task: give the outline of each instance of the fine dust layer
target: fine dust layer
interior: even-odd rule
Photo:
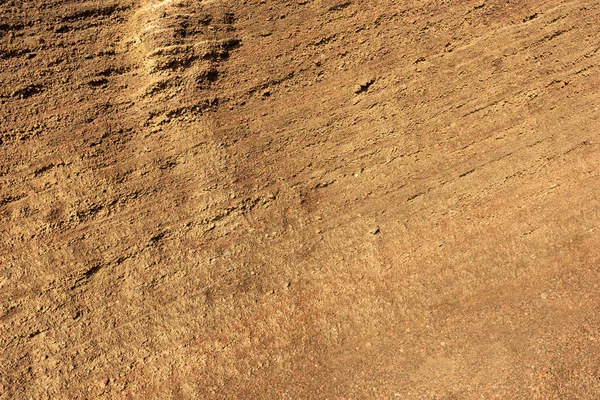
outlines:
[[[348,399],[600,399],[600,148],[597,135],[600,130],[600,1],[530,0],[526,1],[258,0],[76,1],[0,0],[0,399]]]

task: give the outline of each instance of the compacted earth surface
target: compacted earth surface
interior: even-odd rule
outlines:
[[[600,393],[600,1],[556,0],[95,0],[0,0],[0,399],[599,399]]]

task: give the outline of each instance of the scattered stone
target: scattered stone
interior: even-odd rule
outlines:
[[[375,78],[373,77],[366,77],[368,78],[364,78],[360,81],[354,86],[354,93],[357,94],[364,92],[366,92],[371,85],[375,82]]]
[[[376,235],[380,233],[380,228],[381,227],[377,226],[370,229],[369,233],[372,235]]]
[[[548,297],[549,296],[545,293],[543,293],[539,296],[544,300],[546,300]]]

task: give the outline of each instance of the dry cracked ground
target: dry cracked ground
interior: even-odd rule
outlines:
[[[0,0],[0,399],[600,399],[600,1],[554,0],[203,0]]]

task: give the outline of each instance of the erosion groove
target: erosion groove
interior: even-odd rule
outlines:
[[[311,0],[277,1],[190,0],[0,1],[0,400],[34,398],[201,399],[342,399],[600,398],[600,309],[599,162],[600,2],[577,0],[473,1]]]

